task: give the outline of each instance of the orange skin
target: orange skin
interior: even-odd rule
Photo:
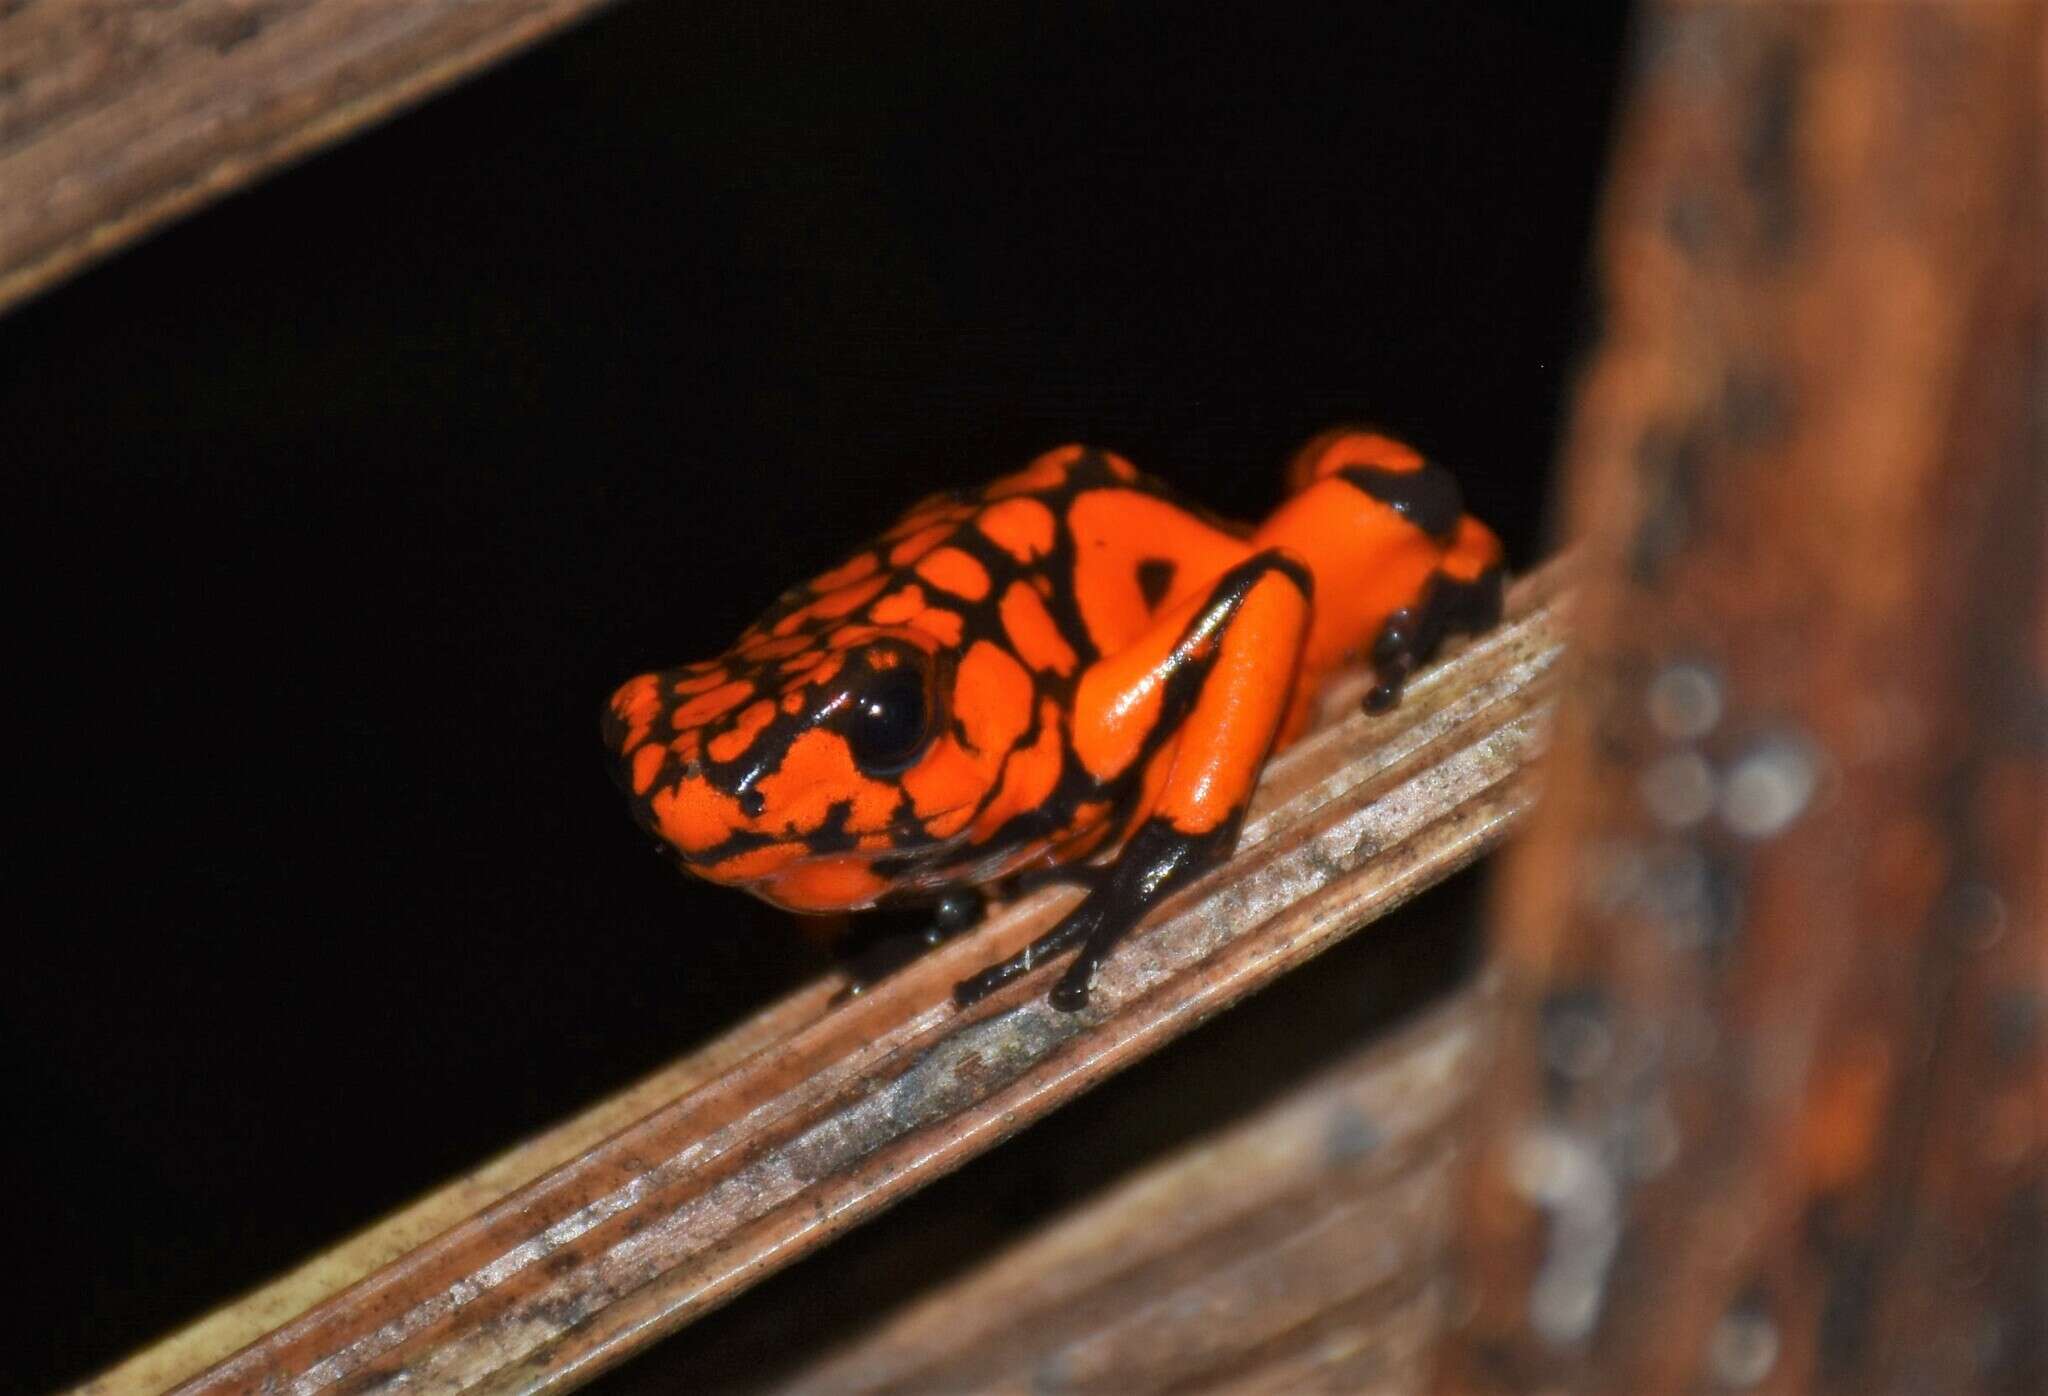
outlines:
[[[934,495],[849,561],[787,593],[718,660],[636,676],[612,696],[604,731],[637,818],[695,873],[804,913],[864,908],[883,900],[936,901],[1019,874],[1096,860],[1073,875],[1096,886],[1089,900],[1030,951],[960,987],[963,1004],[1077,944],[1083,953],[1053,997],[1062,1008],[1084,1005],[1095,963],[1163,895],[1228,855],[1263,761],[1304,727],[1317,684],[1330,670],[1364,653],[1380,675],[1369,707],[1390,706],[1407,674],[1449,631],[1485,628],[1499,613],[1502,553],[1493,534],[1462,511],[1452,477],[1405,445],[1373,431],[1334,429],[1307,443],[1289,468],[1294,494],[1256,530],[1199,515],[1114,454],[1062,446],[979,491]]]

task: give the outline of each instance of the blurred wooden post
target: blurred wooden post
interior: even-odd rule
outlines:
[[[1605,339],[1584,380],[1569,452],[1569,512],[1586,572],[1545,804],[1500,887],[1495,928],[1508,1012],[1464,1222],[1466,1323],[1440,1374],[1449,1390],[2048,1391],[2048,1070],[2048,942],[2043,906],[2044,610],[2042,99],[2044,24],[2040,5],[1654,5],[1644,15],[1636,96],[1623,131],[1604,224]]]

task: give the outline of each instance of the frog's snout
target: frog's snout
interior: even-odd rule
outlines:
[[[629,679],[612,694],[599,718],[599,733],[608,754],[613,779],[630,800],[637,820],[645,827],[653,827],[653,813],[648,807],[648,798],[671,758],[666,742],[668,714],[664,698],[666,673],[649,671]]]

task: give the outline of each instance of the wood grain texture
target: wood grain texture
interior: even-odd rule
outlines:
[[[154,1396],[188,1379],[430,1241],[444,1231],[575,1158],[661,1106],[684,1095],[781,1040],[824,1011],[840,984],[823,980],[776,1003],[713,1042],[537,1136],[524,1141],[243,1296],[151,1344],[79,1388],[82,1396]]]
[[[1338,685],[1329,700],[1345,716],[1271,762],[1232,862],[1178,896],[1112,956],[1086,1012],[1063,1015],[1043,1001],[1055,964],[962,1014],[949,1001],[956,979],[1031,939],[1073,903],[1073,889],[1050,890],[1002,909],[979,931],[943,946],[861,998],[827,1008],[820,985],[768,1010],[745,1055],[714,1043],[715,1075],[679,1065],[672,1079],[693,1084],[546,1173],[465,1210],[459,1185],[430,1216],[446,1230],[415,1243],[420,1215],[353,1243],[351,1266],[403,1243],[403,1252],[337,1293],[311,1282],[288,1295],[296,1315],[265,1311],[266,1333],[183,1383],[180,1392],[539,1391],[571,1387],[722,1302],[1176,1037],[1474,858],[1500,838],[1532,798],[1526,767],[1541,747],[1562,630],[1562,565],[1554,564],[1511,590],[1509,622],[1418,677],[1397,713],[1372,720],[1357,714],[1364,678]],[[217,1315],[218,1333],[238,1332],[247,1315]],[[156,1371],[147,1352],[122,1370]]]
[[[15,0],[0,5],[0,310],[46,288],[146,233],[282,165],[438,91],[597,9],[604,0],[154,0]]]
[[[1566,465],[1584,583],[1545,807],[1500,882],[1494,934],[1509,1018],[1486,1103],[1463,1239],[1475,1315],[1443,1372],[1446,1391],[2037,1392],[2048,1388],[2048,912],[2044,899],[2044,725],[2048,704],[2043,321],[2043,6],[1657,4],[1646,13],[1636,96],[1621,142],[1603,228],[1604,340],[1583,383]]]
[[[982,1262],[901,1311],[879,1315],[870,1333],[794,1374],[780,1389],[788,1396],[1082,1390],[1140,1393],[1180,1389],[1411,1392],[1421,1388],[1447,1296],[1444,1260],[1464,1110],[1483,1065],[1492,1013],[1481,983],[1214,1136],[1196,1141]]]

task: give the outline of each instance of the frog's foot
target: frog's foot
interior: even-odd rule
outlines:
[[[1096,895],[1092,895],[1048,931],[1016,954],[956,984],[953,995],[957,1007],[966,1008],[1046,962],[1090,940],[1100,930],[1104,909],[1098,906]],[[1085,1004],[1087,988],[1083,987],[1080,1001]],[[1059,1005],[1057,989],[1054,1002]]]
[[[1367,713],[1383,713],[1398,704],[1408,676],[1430,658],[1446,637],[1455,633],[1478,634],[1497,624],[1502,614],[1504,579],[1498,563],[1485,566],[1467,581],[1444,569],[1431,576],[1416,604],[1396,611],[1386,619],[1368,655],[1375,671],[1375,683],[1364,698],[1363,707]]]
[[[831,1001],[834,1005],[863,995],[871,986],[906,966],[930,949],[979,923],[985,912],[987,898],[978,888],[964,887],[947,892],[934,903],[921,903],[930,907],[930,920],[918,929],[879,936],[847,956],[843,966],[848,978],[847,984]]]
[[[1101,874],[1087,898],[1023,951],[955,985],[955,1004],[965,1008],[1052,959],[1078,948],[1074,959],[1051,992],[1050,1004],[1061,1011],[1078,1011],[1087,1005],[1095,970],[1116,944],[1173,890],[1227,858],[1236,836],[1237,823],[1201,834],[1184,834],[1163,819],[1153,818],[1138,829],[1115,864],[1094,871]]]

